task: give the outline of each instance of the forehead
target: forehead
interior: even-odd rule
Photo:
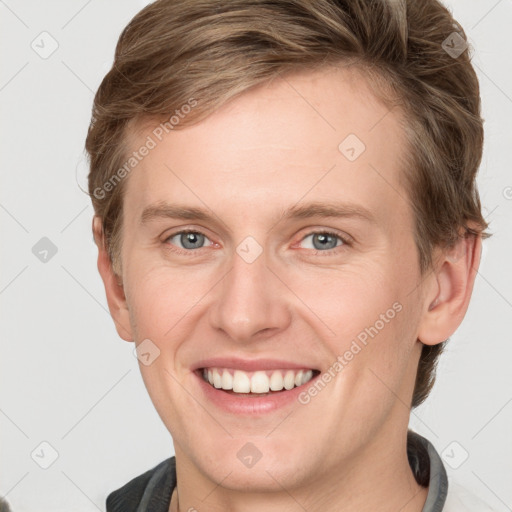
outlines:
[[[236,97],[199,123],[166,130],[159,129],[159,121],[147,120],[131,133],[129,139],[131,151],[135,151],[151,140],[151,148],[130,174],[125,191],[125,215],[139,217],[147,206],[160,202],[180,202],[221,211],[229,206],[243,216],[248,204],[257,209],[290,206],[304,200],[340,200],[364,205],[380,216],[408,211],[406,196],[399,178],[406,149],[401,110],[389,108],[375,97],[364,76],[349,68],[330,68],[323,70],[282,76],[269,83],[253,88]]]

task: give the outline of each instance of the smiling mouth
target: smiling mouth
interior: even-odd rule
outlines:
[[[246,372],[238,369],[213,367],[199,369],[198,372],[203,380],[216,389],[234,395],[252,397],[259,397],[282,392],[287,391],[306,384],[318,375],[321,371],[314,369],[290,369],[262,370],[251,372]]]

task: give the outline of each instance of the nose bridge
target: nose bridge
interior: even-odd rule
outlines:
[[[289,320],[289,314],[284,287],[267,266],[269,262],[268,256],[261,245],[252,237],[247,237],[237,247],[231,258],[231,268],[217,289],[211,309],[210,320],[212,327],[225,331],[233,341],[245,342],[261,331],[279,330],[285,328]]]

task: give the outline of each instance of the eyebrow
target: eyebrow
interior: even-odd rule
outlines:
[[[373,224],[377,223],[376,216],[369,210],[359,205],[348,203],[318,202],[311,202],[299,206],[295,205],[286,209],[281,211],[281,220],[307,219],[312,217],[333,218],[354,218],[366,221]],[[189,220],[212,221],[218,216],[206,209],[184,205],[163,202],[149,206],[144,209],[140,220],[142,225],[156,219],[170,219]]]

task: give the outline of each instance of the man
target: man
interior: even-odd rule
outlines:
[[[142,376],[155,408],[172,436],[176,454],[108,496],[108,511],[393,511],[490,510],[484,503],[448,482],[443,463],[430,441],[407,429],[411,409],[424,401],[433,384],[436,361],[445,343],[461,323],[469,303],[487,225],[482,216],[475,179],[481,157],[483,138],[478,82],[464,45],[464,33],[438,1],[246,1],[213,2],[160,0],[144,8],[123,31],[117,46],[114,64],[97,91],[86,147],[90,157],[89,189],[96,213],[92,227],[99,250],[98,266],[119,336],[136,344]]]

